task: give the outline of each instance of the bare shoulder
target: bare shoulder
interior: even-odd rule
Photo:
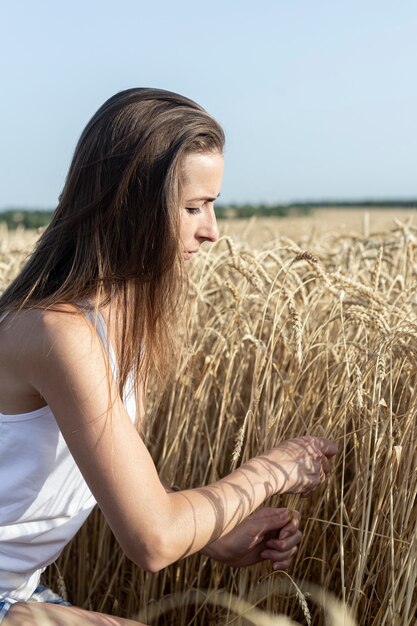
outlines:
[[[9,376],[35,390],[45,397],[42,391],[48,378],[55,381],[58,377],[61,381],[82,377],[91,380],[94,371],[100,373],[108,368],[102,342],[93,326],[75,305],[67,304],[49,310],[36,308],[10,313],[0,326],[0,369],[3,367]]]
[[[25,379],[45,401],[50,407],[64,436],[69,435],[69,429],[77,425],[81,427],[101,416],[105,416],[112,405],[116,413],[122,411],[118,389],[109,356],[97,331],[87,317],[74,306],[70,305],[61,306],[56,310],[41,310],[28,312],[21,324],[26,330],[33,329],[25,345],[26,354],[25,363],[21,370]]]
[[[0,324],[0,391],[1,403],[0,410],[6,413],[17,413],[30,411],[45,405],[46,401],[42,393],[47,379],[59,379],[58,385],[66,380],[70,371],[75,375],[84,376],[103,361],[103,347],[92,325],[75,305],[65,304],[54,310],[46,310],[38,308],[24,309],[18,312],[10,312]]]
[[[91,348],[91,342],[97,338],[97,334],[88,319],[82,314],[77,306],[70,304],[60,304],[58,308],[50,309],[33,308],[10,313],[0,327],[0,340],[9,353],[14,352],[21,358],[22,356],[39,358],[44,354],[48,354],[52,347],[76,346],[79,350],[87,345]]]

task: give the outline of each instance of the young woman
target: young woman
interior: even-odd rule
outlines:
[[[175,93],[154,89],[129,89],[110,98],[95,114],[80,137],[57,210],[24,268],[0,298],[0,618],[4,624],[31,624],[34,606],[39,623],[62,624],[66,617],[83,624],[123,624],[134,623],[64,605],[50,590],[39,587],[40,574],[59,554],[98,502],[126,556],[144,569],[154,572],[197,551],[237,567],[269,559],[275,568],[288,568],[300,538],[297,517],[291,519],[286,509],[259,508],[270,495],[283,492],[309,494],[325,479],[337,449],[333,441],[309,436],[282,442],[211,485],[172,493],[164,487],[139,433],[144,414],[144,388],[151,373],[162,381],[172,366],[178,340],[175,326],[185,291],[185,267],[204,242],[215,242],[219,235],[213,206],[222,183],[224,135],[219,124],[194,102]]]

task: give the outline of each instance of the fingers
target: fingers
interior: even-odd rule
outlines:
[[[292,517],[288,524],[287,524],[280,530],[278,542],[284,540],[291,535],[294,535],[298,530],[301,516],[298,511],[293,511]],[[282,547],[285,549],[285,546]]]
[[[297,530],[285,540],[279,539],[273,539],[266,541],[267,548],[262,551],[261,556],[263,559],[272,561],[274,570],[281,569],[287,569],[290,565],[298,549],[298,544],[301,538],[301,532]]]
[[[333,471],[333,462],[332,458],[333,454],[331,455],[323,449],[323,453],[320,457],[315,460],[316,467],[319,475],[319,484],[323,483],[327,478],[329,474]],[[324,441],[328,443],[335,443],[328,440],[321,438],[320,441]]]
[[[290,565],[298,549],[298,545],[301,539],[302,534],[298,528],[299,525],[300,515],[296,510],[292,519],[281,530],[278,538],[271,538],[266,541],[266,548],[262,551],[261,556],[263,559],[272,561],[274,570],[283,569],[287,569]]]
[[[291,558],[285,561],[279,561],[273,562],[272,566],[274,571],[284,570],[288,569],[291,565],[293,558],[292,556]]]
[[[326,475],[330,473],[331,472],[333,468],[333,464],[328,458],[324,456],[321,460],[321,465],[323,470]]]
[[[321,456],[327,459],[330,459],[336,455],[338,451],[338,444],[334,441],[323,437],[319,437],[307,435],[306,436],[300,437],[298,441],[304,441],[306,446],[313,455],[318,453],[320,457]],[[297,441],[297,439],[293,440]]]
[[[310,484],[306,489],[301,492],[301,497],[305,498],[315,492],[315,490],[327,480],[328,476],[333,470],[333,463],[326,458],[327,457],[323,457],[314,461],[316,480],[315,484]]]
[[[332,470],[332,459],[337,452],[338,447],[337,443],[326,438],[306,435],[298,438],[288,440],[281,442],[277,448],[280,453],[280,458],[277,463],[284,465],[284,473],[288,465],[287,474],[288,478],[287,483],[283,490],[292,493],[299,493],[305,496],[315,490],[318,486],[322,484]]]
[[[296,553],[299,547],[295,546],[290,550],[283,552],[271,550],[264,550],[261,556],[266,560],[272,561],[274,570],[281,569],[287,569],[291,564]]]
[[[317,437],[318,443],[319,441],[319,446],[323,454],[328,458],[330,458],[336,455],[338,451],[338,444],[334,441],[321,437]]]
[[[302,535],[300,531],[296,530],[295,532],[288,536],[284,539],[279,538],[275,539],[269,539],[266,543],[266,547],[277,552],[281,552],[283,553],[287,552],[299,544]]]

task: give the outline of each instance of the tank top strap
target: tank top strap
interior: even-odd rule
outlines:
[[[9,312],[10,311],[7,311],[3,312],[0,316],[0,323],[5,319]]]
[[[119,370],[114,350],[108,335],[107,327],[104,319],[100,311],[95,316],[95,311],[89,305],[80,305],[84,314],[95,328],[103,344],[104,348],[109,354],[112,371],[115,378],[117,381]],[[122,397],[123,402],[132,422],[135,424],[137,415],[136,410],[136,403],[134,391],[134,384],[132,372],[131,372],[124,387]]]
[[[83,313],[94,327],[102,342],[105,351],[109,353],[110,361],[114,377],[117,377],[118,368],[114,350],[108,336],[107,327],[103,317],[99,310],[96,317],[94,310],[87,306],[80,304]]]

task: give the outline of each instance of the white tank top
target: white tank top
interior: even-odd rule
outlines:
[[[50,408],[46,406],[28,413],[14,415],[0,414],[0,599],[6,598],[10,601],[25,601],[30,597],[39,583],[40,576],[46,567],[56,559],[64,547],[75,535],[93,508],[96,502],[70,452]],[[107,338],[106,325],[100,313],[96,328],[105,348],[109,353],[113,375],[117,377],[117,366],[113,349]],[[123,401],[133,423],[136,418],[136,406],[131,381],[126,385]],[[94,325],[93,311],[84,310],[85,314]]]

